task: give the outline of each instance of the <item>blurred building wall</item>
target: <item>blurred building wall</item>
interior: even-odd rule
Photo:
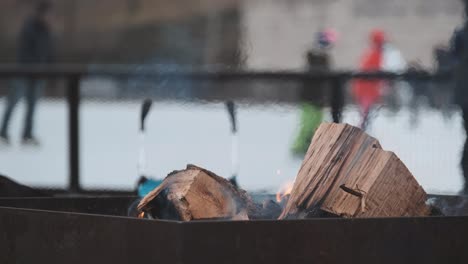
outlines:
[[[278,69],[303,67],[305,61],[304,56],[307,49],[312,47],[315,33],[321,28],[330,27],[336,29],[339,34],[339,40],[332,54],[335,68],[355,68],[358,63],[360,54],[366,45],[369,31],[374,28],[384,29],[393,43],[401,50],[405,58],[410,61],[420,60],[424,66],[430,67],[432,63],[432,49],[439,44],[446,45],[455,27],[461,23],[463,8],[460,0],[328,0],[244,0],[242,9],[243,17],[243,26],[245,30],[247,65],[252,68],[271,68]]]
[[[188,64],[213,63],[236,63],[238,52],[238,41],[241,37],[238,29],[240,17],[238,7],[238,0],[202,0],[198,1],[178,0],[54,0],[54,17],[53,29],[56,34],[59,61],[69,63],[143,63],[147,61],[155,61]],[[0,62],[13,62],[15,58],[15,47],[16,37],[35,0],[0,0]],[[222,35],[211,39],[210,34]],[[213,50],[217,50],[223,54],[213,54]],[[209,24],[217,24],[214,28]],[[207,40],[211,41],[208,46]]]
[[[101,0],[53,0],[56,6],[54,27],[57,37],[60,62],[72,63],[176,63],[196,65],[221,63],[231,65],[245,64],[252,68],[266,68],[279,69],[304,67],[305,52],[312,46],[315,32],[324,27],[334,27],[339,33],[339,40],[332,54],[335,68],[355,68],[367,41],[368,32],[373,28],[383,28],[408,61],[420,60],[428,68],[432,63],[432,50],[435,45],[446,44],[455,27],[461,23],[462,6],[460,0],[296,0]],[[0,0],[0,62],[13,62],[15,57],[15,39],[21,24],[34,0]]]

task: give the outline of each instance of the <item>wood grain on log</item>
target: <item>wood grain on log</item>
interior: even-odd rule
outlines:
[[[217,219],[248,220],[249,212],[254,210],[254,204],[244,191],[240,190],[235,187],[227,180],[205,169],[189,164],[185,170],[176,171],[168,175],[161,185],[144,197],[138,206],[138,210],[148,213],[155,218],[185,221],[208,219]]]
[[[302,164],[289,199],[279,219],[292,218],[303,218],[319,216],[323,213],[346,217],[426,216],[430,211],[426,203],[426,193],[399,158],[392,152],[384,151],[377,140],[369,136],[358,128],[344,124],[331,124],[325,123],[320,126],[316,132]]]

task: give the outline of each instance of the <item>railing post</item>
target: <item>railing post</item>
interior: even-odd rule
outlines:
[[[80,174],[79,157],[80,152],[79,149],[79,118],[80,96],[80,75],[72,75],[68,80],[67,98],[68,104],[68,111],[69,155],[69,192],[80,192],[80,183],[79,178]]]

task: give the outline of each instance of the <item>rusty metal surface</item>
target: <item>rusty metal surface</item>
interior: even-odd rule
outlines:
[[[72,197],[38,198],[0,198],[0,207],[8,207],[32,209],[54,211],[69,212],[104,215],[125,216],[127,215],[127,210],[129,207],[137,198],[136,196],[123,196],[119,197]]]
[[[468,217],[389,218],[373,219],[316,219],[292,221],[251,221],[243,222],[205,221],[185,223],[144,220],[114,216],[125,214],[126,206],[133,201],[133,197],[105,198],[48,198],[38,199],[0,199],[0,247],[3,251],[0,255],[0,263],[182,263],[361,263],[468,263],[468,253],[466,249],[468,233]],[[20,207],[25,206],[51,210],[71,210],[88,214],[58,212],[4,207],[9,205]]]
[[[429,218],[369,219],[323,219],[292,221],[262,221],[221,223],[190,223],[182,226],[184,241],[182,263],[215,263],[220,260],[224,263],[356,263],[360,264],[389,263],[468,263],[468,253],[466,249],[466,239],[468,235],[468,217],[431,217]]]
[[[1,250],[0,263],[58,263],[62,264],[105,263],[177,263],[181,241],[177,224],[165,222],[155,222],[129,218],[53,212],[26,209],[0,208],[0,246]]]

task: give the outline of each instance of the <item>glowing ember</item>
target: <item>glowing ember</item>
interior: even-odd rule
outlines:
[[[283,201],[283,199],[290,194],[292,190],[294,185],[294,181],[289,181],[287,182],[281,186],[279,190],[276,195],[276,201],[279,203]]]
[[[145,214],[146,213],[142,212],[138,214],[138,218],[144,218]]]

